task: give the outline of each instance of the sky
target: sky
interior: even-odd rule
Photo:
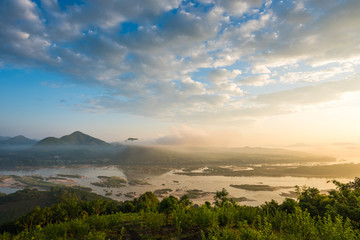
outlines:
[[[205,0],[191,1],[169,0],[89,0],[85,1],[53,0],[0,0],[0,136],[24,135],[30,138],[39,139],[49,136],[59,137],[78,130],[110,142],[121,142],[130,137],[139,138],[143,144],[178,145],[240,146],[256,146],[331,143],[360,143],[360,0],[299,0],[295,1],[261,0]]]

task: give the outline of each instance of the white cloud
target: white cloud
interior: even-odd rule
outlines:
[[[242,24],[239,30],[239,31],[243,36],[247,37],[251,37],[254,32],[264,28],[270,19],[270,14],[261,15],[259,19],[251,20],[250,20],[244,24]]]
[[[313,105],[326,102],[330,102],[335,100],[339,100],[343,94],[352,92],[356,92],[360,91],[360,85],[359,76],[347,79],[338,81],[327,82],[316,85],[311,85],[307,86],[284,91],[267,94],[256,97],[254,101],[258,103],[275,106],[284,105],[284,106],[299,105]]]
[[[264,65],[257,64],[253,66],[252,71],[253,74],[269,74],[272,72]]]
[[[326,80],[338,74],[341,74],[347,72],[352,72],[353,68],[349,65],[344,65],[344,67],[336,67],[324,69],[320,69],[315,71],[303,72],[289,72],[281,76],[280,79],[281,82],[290,83],[294,83],[302,81],[303,82],[317,82],[321,81]]]
[[[241,70],[236,69],[232,71],[230,71],[226,69],[216,69],[214,70],[213,70],[209,73],[208,78],[210,82],[215,84],[218,85],[228,82],[233,80],[241,74]]]
[[[255,86],[257,87],[267,85],[275,82],[276,81],[272,80],[268,74],[264,74],[260,75],[256,75],[248,77],[246,77],[240,80],[240,84],[244,85]]]
[[[305,62],[313,66],[319,66],[331,63],[336,63],[346,61],[360,55],[360,25],[356,23],[360,21],[358,11],[360,8],[360,2],[350,0],[336,5],[324,6],[328,4],[323,2],[321,6],[311,5],[306,8],[307,14],[314,13],[314,16],[310,19],[304,19],[295,23],[286,21],[276,22],[277,26],[273,27],[279,30],[279,40],[272,42],[267,51],[257,57],[257,59],[261,60],[268,66],[285,66],[289,64],[301,61]],[[277,13],[280,17],[284,18],[283,13]],[[297,9],[294,5],[294,12]],[[326,9],[326,14],[322,13]],[[297,27],[300,23],[301,27]],[[329,6],[333,7],[328,9]]]
[[[118,1],[113,0],[105,1],[93,0],[76,5],[59,6],[59,1],[45,0],[39,5],[35,2],[27,0],[0,1],[0,63],[20,68],[28,66],[61,73],[75,81],[102,89],[100,95],[91,97],[85,108],[124,112],[139,115],[169,118],[176,116],[183,119],[209,118],[220,111],[223,118],[242,118],[264,115],[278,114],[286,112],[278,107],[280,101],[290,101],[290,93],[296,99],[306,101],[325,99],[330,101],[328,94],[321,86],[311,86],[316,82],[325,83],[336,80],[345,72],[351,74],[359,71],[356,67],[360,58],[360,2],[352,0],[340,1],[289,1],[285,2],[253,0],[240,1],[232,0],[203,0],[197,6],[180,0]],[[300,83],[308,87],[255,97],[260,94],[257,89],[265,88],[271,93],[279,84]],[[266,109],[260,106],[265,103],[275,105]],[[340,89],[347,81],[342,81],[335,85]],[[314,89],[320,89],[318,95]]]
[[[182,79],[181,82],[181,94],[192,95],[200,95],[206,93],[205,87],[202,83],[195,81],[189,77],[188,78]]]
[[[256,7],[260,7],[262,3],[262,0],[245,0],[241,1],[235,0],[219,0],[215,2],[224,9],[228,15],[240,16],[246,12],[250,10],[250,8]]]
[[[214,87],[210,88],[213,92],[223,92],[231,95],[242,96],[244,95],[244,92],[234,80],[240,75],[241,75],[241,70],[235,69],[231,71],[224,69],[214,69],[216,70],[212,70],[208,75],[208,78],[209,82],[215,85]]]

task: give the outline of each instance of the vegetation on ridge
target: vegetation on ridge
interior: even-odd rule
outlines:
[[[131,201],[119,202],[104,200],[84,201],[74,198],[64,198],[52,207],[38,208],[12,222],[2,226],[2,232],[1,239],[328,239],[360,239],[360,179],[355,177],[355,181],[346,184],[334,181],[337,187],[326,195],[320,193],[318,189],[309,187],[297,188],[298,194],[298,200],[286,199],[280,204],[273,200],[258,207],[240,206],[228,197],[228,192],[224,189],[216,193],[213,204],[207,202],[201,206],[193,205],[186,194],[179,199],[172,196],[166,197],[159,201],[153,193],[148,192]]]

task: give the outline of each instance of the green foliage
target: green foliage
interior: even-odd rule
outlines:
[[[287,213],[294,213],[296,208],[298,205],[298,204],[294,199],[286,198],[283,202],[283,203],[279,205],[279,209],[282,211],[286,212]]]
[[[228,192],[224,187],[222,190],[223,191],[217,191],[214,197],[215,203],[214,201],[215,206],[219,207],[228,204],[234,204],[234,201],[228,197],[229,193]]]
[[[217,226],[217,215],[213,208],[209,208],[207,205],[203,205],[199,208],[193,208],[191,212],[192,218],[194,222],[194,226],[195,226],[200,229],[206,230]]]
[[[154,211],[143,212],[143,211],[139,214],[141,214],[142,223],[142,227],[152,232],[159,232],[161,228],[162,227],[166,225],[166,219],[165,214]]]
[[[312,218],[308,211],[303,211],[299,208],[297,208],[294,213],[287,215],[286,220],[284,219],[282,223],[281,230],[283,232],[291,236],[296,239],[318,239],[318,232],[316,226],[316,219]]]
[[[214,208],[210,203],[199,206],[192,205],[188,197],[184,196],[179,200],[172,196],[166,197],[160,202],[153,193],[148,192],[136,199],[118,204],[112,201],[100,200],[84,201],[70,191],[63,190],[61,196],[66,196],[58,203],[51,207],[36,208],[31,212],[16,220],[15,224],[16,230],[9,228],[0,235],[0,239],[8,240],[13,239],[143,239],[228,239],[264,239],[273,240],[277,239],[296,240],[300,239],[313,240],[324,239],[328,240],[347,239],[353,240],[360,239],[359,218],[355,218],[360,206],[358,202],[360,180],[356,180],[347,184],[335,182],[337,189],[332,191],[327,195],[320,194],[316,188],[298,188],[299,197],[298,202],[288,198],[280,204],[273,200],[266,203],[259,207],[240,206],[229,200],[227,191],[224,189],[216,194]],[[40,194],[36,192],[29,192],[35,195]]]
[[[272,214],[273,215],[277,212],[279,208],[279,204],[274,200],[269,201],[271,202],[265,202],[265,204],[261,205],[262,210],[268,214]]]
[[[234,223],[235,215],[235,205],[225,204],[218,208],[216,210],[217,215],[218,225],[222,227],[226,226],[230,226]]]
[[[299,193],[299,204],[302,209],[307,209],[307,210],[311,215],[312,216],[317,216],[319,215],[323,217],[326,211],[326,207],[328,204],[328,199],[326,195],[320,194],[320,192],[317,188],[305,187],[301,188],[303,189],[296,189]]]
[[[339,215],[334,218],[334,220],[332,219],[330,215],[325,216],[322,220],[318,222],[319,235],[322,239],[335,240],[342,240],[340,239],[347,240],[358,239],[359,235],[356,232],[351,226],[351,223],[349,219],[343,220],[343,217],[339,216]]]
[[[138,211],[137,212],[141,210],[146,211],[155,211],[159,203],[159,201],[155,194],[151,192],[145,192],[144,194],[139,197],[139,198],[134,200],[135,206],[136,206],[134,210]]]
[[[158,208],[159,212],[165,213],[166,215],[166,223],[170,222],[169,221],[170,214],[176,209],[179,207],[179,203],[178,199],[173,196],[168,196],[170,197],[165,197],[159,204]]]
[[[174,210],[178,207],[179,203],[178,199],[177,199],[173,196],[168,196],[170,197],[166,197],[160,202],[159,207],[159,212],[163,212],[167,214]]]
[[[317,216],[324,217],[329,214],[334,219],[338,215],[339,215],[345,218],[349,218],[354,226],[360,227],[359,221],[360,217],[360,178],[355,178],[354,182],[345,183],[345,184],[334,180],[333,182],[336,186],[336,190],[331,190],[328,195],[322,194],[315,188],[308,188],[298,189],[299,195],[299,205],[304,211],[305,209],[313,216]]]
[[[190,199],[189,195],[186,194],[184,195],[180,198],[180,203],[183,207],[187,208],[185,207],[190,207],[192,205],[192,201]]]
[[[73,188],[69,187],[54,187],[47,191],[39,191],[35,189],[28,189],[20,190],[14,193],[4,196],[0,198],[0,225],[11,221],[24,215],[28,213],[32,210],[37,206],[42,207],[50,206],[60,202],[64,200],[76,200],[74,201],[83,200],[85,201],[98,199],[111,200],[99,195],[78,189]],[[0,227],[1,232],[2,227]]]

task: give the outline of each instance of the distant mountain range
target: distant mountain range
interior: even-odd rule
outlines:
[[[0,142],[10,139],[12,137],[8,137],[0,136]]]
[[[20,149],[25,149],[37,143],[37,141],[25,137],[21,135],[10,138],[5,137],[1,137],[0,140],[0,148]]]
[[[59,138],[53,137],[48,137],[38,141],[32,140],[22,136],[18,136],[11,138],[3,138],[0,141],[0,166],[48,166],[74,164],[104,164],[127,165],[144,165],[151,166],[155,164],[163,166],[168,165],[189,166],[195,164],[213,164],[217,165],[248,164],[277,163],[296,163],[313,162],[332,161],[336,159],[322,156],[316,156],[301,152],[275,148],[251,148],[247,147],[241,148],[208,148],[174,149],[154,147],[124,145],[118,144],[111,144],[78,131],[77,131]]]
[[[11,166],[15,166],[24,165],[28,166],[39,165],[53,165],[76,164],[92,164],[107,163],[117,155],[124,150],[124,145],[113,145],[104,141],[78,131],[77,131],[59,138],[53,137],[47,137],[39,141],[29,139],[23,136],[19,136],[12,138],[8,138],[0,142],[0,165]]]
[[[69,135],[66,135],[60,138],[52,137],[47,137],[39,141],[31,139],[21,135],[13,137],[0,137],[0,149],[25,149],[31,147],[41,147],[60,146],[64,146],[62,145],[69,146],[110,146],[110,144],[104,141],[99,139],[83,133],[79,131],[76,131]]]
[[[60,138],[50,137],[43,139],[37,143],[36,143],[35,147],[50,146],[68,145],[77,146],[110,146],[110,144],[104,141],[83,133],[79,131],[76,131],[69,135],[66,135]]]

